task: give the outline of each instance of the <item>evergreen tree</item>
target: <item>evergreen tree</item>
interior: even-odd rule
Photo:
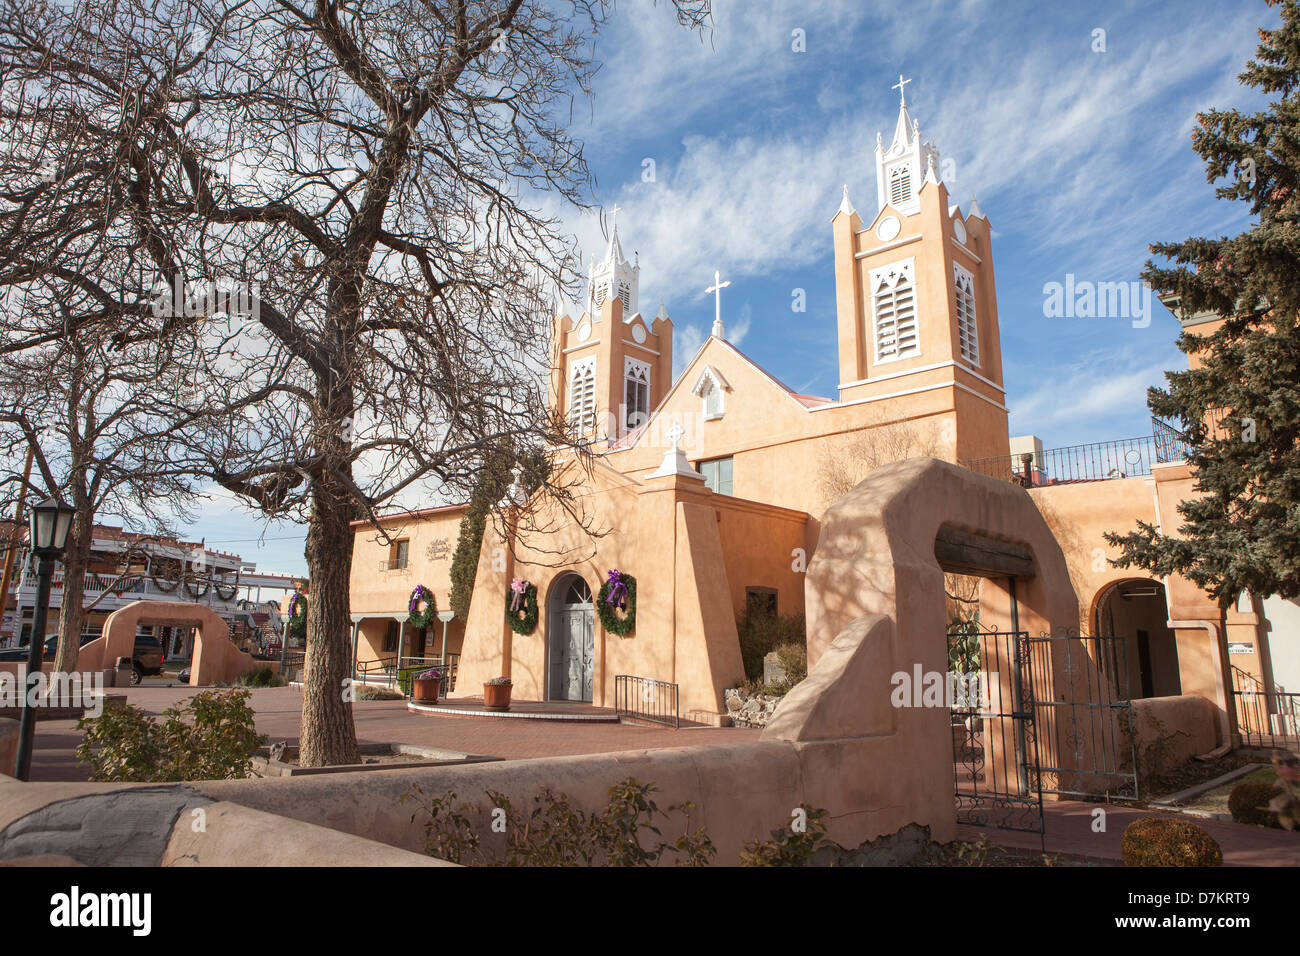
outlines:
[[[1274,98],[1263,112],[1211,111],[1200,114],[1192,146],[1206,162],[1208,182],[1224,181],[1216,190],[1218,197],[1250,203],[1255,225],[1241,236],[1152,245],[1152,252],[1173,263],[1167,269],[1149,261],[1143,277],[1155,290],[1175,294],[1185,315],[1210,312],[1225,319],[1220,328],[1206,336],[1184,331],[1177,344],[1198,366],[1188,371],[1166,373],[1168,388],[1151,388],[1148,403],[1155,415],[1182,424],[1198,493],[1177,506],[1183,522],[1172,537],[1145,522],[1128,534],[1106,534],[1108,542],[1123,549],[1117,567],[1139,566],[1161,576],[1177,573],[1198,584],[1226,607],[1242,592],[1287,597],[1300,596],[1300,285],[1300,10],[1295,0],[1269,1],[1281,7],[1282,21],[1277,29],[1261,31],[1257,56],[1238,79]]]
[[[461,523],[450,570],[449,608],[462,620],[467,619],[472,598],[483,538],[491,510],[508,491],[517,469],[522,487],[529,495],[544,483],[550,472],[551,462],[541,450],[529,449],[516,456],[508,451],[495,452],[486,458]]]

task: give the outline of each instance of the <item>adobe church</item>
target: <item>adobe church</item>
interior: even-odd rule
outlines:
[[[638,264],[625,256],[615,218],[602,259],[591,264],[582,314],[554,316],[551,397],[590,443],[597,459],[578,502],[600,536],[560,510],[537,521],[551,531],[509,542],[484,538],[469,618],[415,631],[406,622],[411,588],[423,583],[448,607],[450,557],[465,506],[427,509],[386,518],[397,544],[380,545],[372,529],[358,523],[351,592],[357,660],[459,652],[458,696],[473,696],[491,676],[509,675],[516,700],[573,700],[613,707],[618,674],[678,684],[680,713],[704,719],[723,710],[723,691],[744,679],[736,619],[753,600],[784,615],[804,612],[806,572],[817,551],[829,498],[825,472],[880,436],[906,434],[913,454],[955,462],[1011,460],[990,224],[973,198],[965,210],[951,200],[935,143],[925,140],[903,97],[892,137],[876,145],[877,213],[865,220],[846,193],[830,221],[835,267],[839,381],[836,397],[798,394],[727,341],[722,303],[710,335],[679,377],[673,380],[673,322],[661,304],[652,319],[642,313]],[[1156,581],[1114,568],[1095,555],[1114,556],[1101,534],[1133,527],[1138,518],[1176,523],[1175,506],[1192,487],[1186,466],[1169,461],[1140,476],[1032,488],[1030,492],[1065,553],[1083,633],[1131,633],[1132,696],[1200,694],[1216,704],[1227,732],[1232,693],[1230,666],[1266,681],[1300,661],[1270,658],[1268,608],[1251,596],[1225,620],[1208,597],[1184,580]],[[636,620],[626,634],[602,625],[596,597],[608,581]],[[527,632],[506,619],[526,617],[534,592],[537,623]],[[1300,610],[1285,601],[1271,612],[1277,622]],[[725,303],[723,278],[717,275],[710,290]],[[1232,641],[1252,651],[1228,661]]]

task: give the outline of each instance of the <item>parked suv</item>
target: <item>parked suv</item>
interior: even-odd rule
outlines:
[[[135,640],[132,663],[131,685],[139,685],[144,675],[157,675],[161,673],[164,657],[164,650],[160,639],[154,636],[142,635],[137,634]]]

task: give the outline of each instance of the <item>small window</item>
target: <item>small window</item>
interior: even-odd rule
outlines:
[[[387,629],[384,637],[383,646],[383,653],[396,652],[398,648],[400,625],[398,621],[390,620],[387,624]]]
[[[402,570],[408,568],[409,550],[409,539],[405,539],[394,542],[392,546],[390,561],[390,570]]]
[[[707,487],[716,494],[733,495],[733,458],[729,457],[700,462],[698,468],[699,472],[705,479]]]
[[[759,614],[759,615],[775,617],[778,613],[777,598],[777,592],[774,588],[758,587],[746,587],[746,610],[751,615]]]

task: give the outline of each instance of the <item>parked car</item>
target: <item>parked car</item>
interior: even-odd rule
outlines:
[[[8,648],[0,651],[0,662],[26,662],[29,658],[29,646],[14,648]],[[57,648],[58,635],[50,635],[45,642],[42,659],[45,663],[54,661]],[[82,646],[98,638],[98,634],[82,634],[81,644]]]
[[[138,685],[145,675],[153,676],[161,674],[164,660],[164,649],[159,637],[137,634],[133,651],[131,685]]]

